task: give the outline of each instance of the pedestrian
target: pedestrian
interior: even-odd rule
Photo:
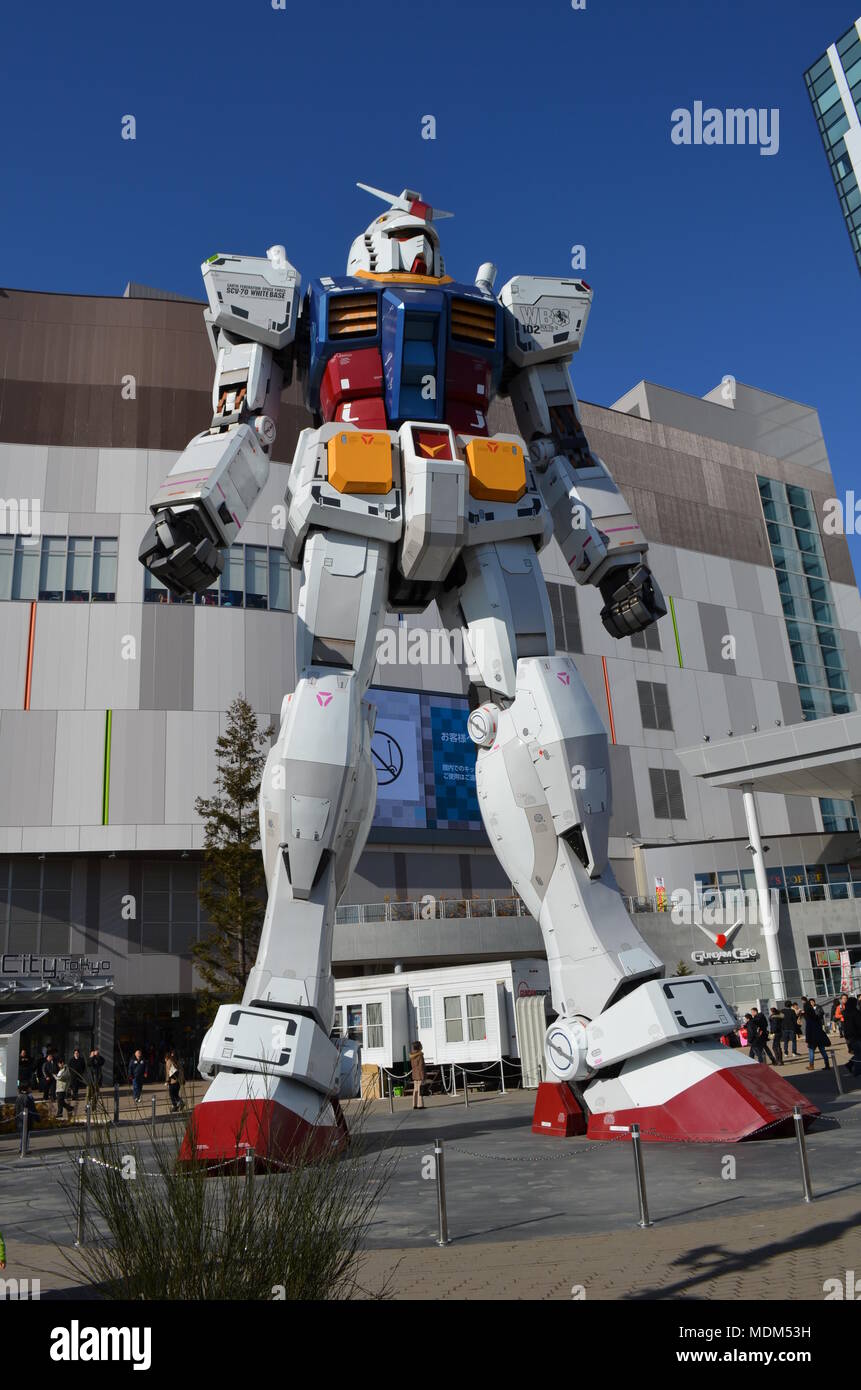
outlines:
[[[66,1103],[66,1094],[71,1081],[71,1071],[64,1059],[58,1059],[55,1083],[57,1106],[57,1119],[63,1119]],[[71,1120],[71,1107],[68,1116]]]
[[[752,1016],[746,1015],[744,1020],[738,1029],[739,1046],[743,1048],[747,1046],[749,1038],[747,1024],[747,1020]]]
[[[70,1080],[68,1090],[68,1096],[73,1103],[77,1103],[80,1088],[85,1086],[86,1072],[86,1063],[80,1049],[76,1047],[69,1061]]]
[[[411,1045],[409,1056],[413,1085],[413,1109],[425,1109],[422,1090],[426,1075],[424,1055],[421,1043],[416,1039]]]
[[[815,1053],[818,1048],[823,1058],[825,1069],[830,1069],[830,1064],[826,1050],[828,1039],[821,1020],[815,1006],[815,1002],[812,998],[807,1000],[804,1013],[805,1031],[805,1038],[808,1048],[809,1059],[808,1070],[814,1070],[814,1063]]]
[[[184,1103],[181,1098],[181,1088],[184,1082],[184,1077],[181,1065],[175,1051],[171,1050],[165,1057],[164,1061],[165,1069],[165,1083],[168,1089],[171,1108],[174,1112],[184,1109]]]
[[[849,1059],[847,1063],[847,1069],[853,1076],[857,1074],[856,1068],[861,1066],[861,1010],[856,997],[844,994],[842,998],[843,1008],[843,1034],[849,1050]]]
[[[784,1057],[788,1061],[791,1046],[793,1056],[798,1056],[797,1041],[797,1021],[792,1001],[785,1001],[783,1007],[781,1044]]]
[[[841,999],[836,999],[832,1005],[831,1018],[831,1032],[837,1031],[840,1037],[844,1037],[843,1021],[844,1017],[844,1005]]]
[[[98,1048],[92,1048],[89,1054],[86,1066],[86,1078],[87,1084],[86,1101],[91,1107],[91,1113],[95,1113],[100,1096],[101,1084],[104,1061],[99,1052]]]
[[[32,1081],[34,1064],[25,1047],[20,1053],[19,1060],[18,1078],[19,1086],[23,1084],[29,1085]]]
[[[53,1051],[49,1049],[42,1064],[42,1080],[43,1100],[46,1104],[55,1098],[56,1090],[56,1078],[57,1066]]]
[[[144,1060],[142,1051],[139,1047],[135,1052],[129,1066],[129,1079],[131,1083],[134,1103],[139,1106],[146,1073],[146,1064]]]
[[[783,1022],[783,1014],[773,1005],[770,1010],[769,1025],[776,1065],[781,1066],[784,1060],[781,1045]]]

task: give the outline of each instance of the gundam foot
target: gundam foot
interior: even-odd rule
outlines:
[[[280,1077],[259,1074],[220,1072],[213,1080],[204,1100],[195,1107],[179,1156],[182,1163],[201,1162],[212,1167],[236,1168],[251,1151],[258,1172],[284,1165],[322,1161],[345,1150],[350,1138],[337,1098],[327,1098],[305,1086]]]

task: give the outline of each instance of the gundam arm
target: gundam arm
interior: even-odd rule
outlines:
[[[647,542],[604,463],[592,453],[582,427],[577,400],[567,367],[582,340],[592,295],[582,282],[521,276],[504,286],[499,298],[506,310],[507,386],[520,432],[528,445],[538,485],[551,514],[554,533],[577,583],[597,586],[605,603],[600,616],[609,633],[617,638],[637,632],[666,614],[663,596],[645,560]],[[568,323],[568,331],[555,331]]]
[[[286,259],[283,247],[271,247],[265,259],[216,255],[201,267],[210,305],[204,316],[216,361],[211,425],[188,444],[149,505],[154,518],[140,547],[139,557],[150,573],[179,597],[208,588],[224,569],[223,551],[233,542],[268,477],[270,452],[275,439],[280,396],[285,373],[291,370],[299,303],[300,277]]]

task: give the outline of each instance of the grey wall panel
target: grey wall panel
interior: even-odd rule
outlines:
[[[30,616],[30,604],[22,602],[2,602],[0,606],[0,649],[3,653],[3,660],[0,664],[0,709],[22,708],[24,703]]]
[[[608,679],[612,700],[616,737],[620,744],[643,744],[643,728],[636,683],[637,679],[654,679],[654,672],[648,665],[620,659],[607,658]]]
[[[734,561],[732,568],[732,578],[736,593],[736,606],[748,612],[757,612],[762,611],[763,604],[761,584],[759,578],[759,568],[754,565],[740,561]]]
[[[73,536],[85,536],[118,537],[120,517],[119,512],[70,512],[68,516],[68,535]]]
[[[189,605],[144,604],[141,615],[140,671],[140,709],[191,710],[194,704],[194,634],[196,613],[203,611]]]
[[[685,669],[704,671],[708,668],[698,602],[673,596],[683,664]],[[678,660],[671,620],[668,614],[668,618],[661,620],[661,638],[666,664],[671,665]]]
[[[728,731],[732,728],[723,677],[710,674],[696,673],[696,684],[703,726],[703,734],[709,734],[712,741],[725,738]]]
[[[727,675],[736,675],[736,665],[734,659],[727,659],[723,654],[725,650],[731,650],[725,639],[733,635],[730,628],[726,609],[723,606],[700,602],[699,607],[699,614],[703,635],[703,643],[708,669],[716,674]]]
[[[761,731],[772,729],[777,726],[777,721],[784,722],[784,709],[781,699],[780,688],[775,681],[755,681],[751,682],[757,711],[757,722]]]
[[[163,822],[165,798],[165,713],[152,711],[118,711],[113,715],[109,822],[116,825],[155,824]]]
[[[787,808],[787,799],[779,795],[760,793],[756,795],[758,815],[761,833],[764,836],[788,835],[790,829]]]
[[[675,553],[679,571],[680,585],[676,596],[689,600],[706,602],[710,601],[710,593],[703,555],[686,549],[677,549]]]
[[[629,834],[634,837],[639,837],[640,829],[633,769],[630,750],[622,745],[610,746],[610,770],[612,781],[612,811],[609,834],[627,838]]]
[[[649,547],[648,562],[652,571],[656,577],[664,594],[671,593],[675,595],[682,593],[682,585],[676,548],[663,544],[654,544]]]
[[[3,710],[0,720],[0,766],[4,770],[0,782],[0,826],[50,826],[53,792],[54,756],[57,716],[54,711]]]
[[[861,692],[861,640],[857,631],[842,629],[841,634],[846,660],[850,686],[856,692]]]
[[[133,709],[139,706],[142,660],[141,624],[142,608],[141,604],[114,603],[90,605],[85,703],[88,709],[104,710]]]
[[[762,673],[764,677],[777,681],[794,681],[794,673],[791,662],[785,624],[783,619],[764,614],[752,614],[752,620]]]
[[[35,445],[0,443],[0,498],[39,499],[40,507],[44,507],[48,449],[47,445]]]
[[[167,712],[166,719],[165,809],[164,817],[167,824],[190,824],[198,820],[194,806],[196,796],[209,797],[213,794],[216,768],[216,742],[220,732],[220,716],[214,712]]]
[[[245,680],[245,646],[244,629],[245,615],[243,611],[200,607],[195,611],[194,676],[195,708],[218,711],[226,710],[235,697],[243,691]]]
[[[728,608],[739,607],[733,578],[733,563],[725,556],[706,553],[704,557],[707,581],[712,602]]]
[[[78,448],[52,445],[48,450],[44,505],[46,509],[58,511],[96,511],[96,488],[98,468],[98,450],[91,448]]]
[[[100,512],[135,513],[143,516],[147,511],[149,500],[146,492],[147,472],[147,451],[142,449],[120,449],[104,448],[98,450],[98,464],[95,509]]]
[[[56,720],[56,738],[53,777],[53,802],[51,820],[57,826],[101,825],[102,817],[105,729],[105,713],[93,711],[59,711]]]
[[[283,615],[272,612],[251,612],[245,615],[245,674],[244,687],[246,698],[255,710],[279,711],[284,695],[293,691],[296,683],[295,656],[295,619],[293,615]]]
[[[817,828],[817,817],[813,802],[810,798],[795,796],[786,798],[786,806],[790,829],[793,834],[806,834],[815,832]]]
[[[761,678],[763,674],[760,661],[757,634],[752,615],[737,608],[729,608],[727,612],[727,632],[735,638],[735,671],[737,675],[753,678]]]
[[[801,723],[803,719],[802,708],[797,684],[786,682],[778,682],[777,686],[782,712],[783,724],[790,724]]]
[[[758,723],[756,703],[751,680],[745,677],[727,676],[724,682],[729,711],[730,725],[735,735],[749,734]]]
[[[676,745],[680,747],[690,746],[701,742],[703,738],[703,722],[696,681],[696,673],[674,667],[667,667],[665,674]]]
[[[85,701],[87,652],[90,614],[90,605],[40,602],[37,606],[34,643],[33,672],[31,695],[31,709],[83,709]]]

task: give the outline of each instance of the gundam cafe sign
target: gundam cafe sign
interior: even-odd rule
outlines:
[[[85,957],[51,957],[25,953],[20,954],[8,953],[0,956],[0,975],[21,978],[59,979],[71,975],[82,977],[94,978],[110,973],[111,961]]]
[[[720,896],[704,895],[702,901],[694,905],[691,894],[685,890],[677,890],[672,894],[671,919],[675,925],[693,925],[714,944],[712,949],[695,950],[690,954],[694,964],[701,965],[750,963],[759,959],[759,952],[752,948],[733,947],[731,943],[743,925],[765,927],[760,910],[758,895],[755,891],[727,890]],[[778,892],[772,889],[772,922],[778,921]]]

